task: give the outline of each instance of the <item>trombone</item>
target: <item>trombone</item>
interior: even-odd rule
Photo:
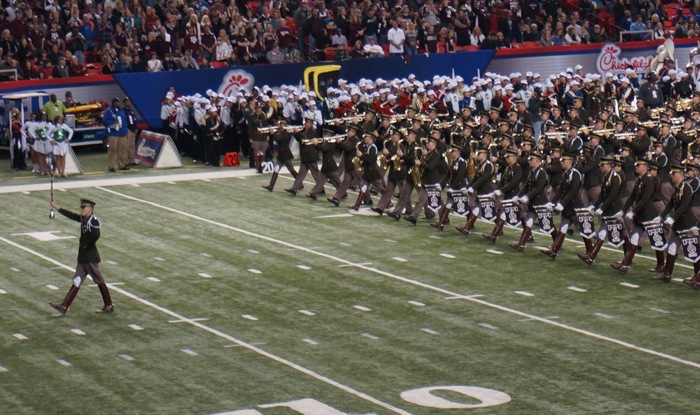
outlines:
[[[360,114],[350,117],[346,117],[330,119],[324,121],[324,124],[329,125],[337,125],[347,123],[352,123],[361,122],[364,118],[364,114]]]
[[[259,133],[264,134],[268,134],[276,132],[279,127],[280,129],[280,127],[276,125],[277,126],[262,127],[258,127],[257,129]],[[289,125],[283,127],[284,130],[290,133],[294,133],[302,131],[304,127],[302,126],[298,126],[294,125],[290,126]]]

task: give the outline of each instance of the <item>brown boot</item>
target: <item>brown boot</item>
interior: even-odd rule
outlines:
[[[620,263],[610,264],[611,267],[624,273],[628,271],[633,258],[638,248],[638,246],[630,243],[630,244],[624,258]]]
[[[497,241],[498,236],[502,234],[502,230],[505,223],[505,221],[499,218],[496,221],[494,228],[491,233],[482,234],[483,237],[488,240],[494,243]]]
[[[472,230],[477,219],[477,215],[471,214],[466,224],[463,228],[457,230],[461,233],[466,236],[468,236],[471,230]]]
[[[55,309],[61,313],[64,314],[67,312],[70,306],[77,295],[79,288],[72,284],[65,298],[61,303],[54,303],[50,302],[49,304]]]
[[[273,172],[269,185],[265,186],[261,186],[265,189],[271,192],[273,191],[275,185],[279,174],[277,172]]]
[[[539,250],[539,251],[548,256],[552,259],[556,259],[558,253],[562,246],[566,236],[566,232],[557,232],[557,237],[550,249]]]
[[[664,252],[659,250],[657,250],[656,252],[655,250],[656,256],[656,266],[653,268],[648,269],[648,271],[654,273],[663,272],[664,270]]]
[[[663,270],[663,274],[659,275],[660,276],[653,277],[653,279],[662,282],[667,282],[665,283],[671,282],[672,278],[672,274],[676,261],[677,255],[673,255],[667,254],[665,264]],[[656,251],[659,252],[661,251]]]
[[[696,286],[694,285],[700,283],[700,272],[696,272],[693,277],[689,278],[684,278],[683,283],[691,287],[692,287]]]
[[[525,245],[531,235],[531,228],[527,227],[524,227],[519,240],[517,243],[511,243],[507,244],[512,248],[517,250],[521,252],[525,249]]]
[[[590,252],[583,254],[578,254],[578,257],[586,263],[586,264],[591,265],[595,260],[604,242],[603,239],[597,239]]]
[[[358,195],[358,196],[354,205],[348,206],[349,209],[357,211],[366,193],[361,191]]]
[[[438,222],[432,223],[431,226],[436,228],[440,230],[441,231],[443,230],[446,223],[447,223],[450,211],[450,210],[444,207],[440,210],[440,214]]]
[[[98,313],[111,313],[113,310],[113,306],[110,293],[108,288],[106,284],[102,283],[97,285],[99,289],[102,297],[104,306],[100,309],[95,310]]]
[[[559,236],[559,231],[555,228],[550,235],[552,239],[552,243],[554,243],[557,239],[558,234]]]
[[[593,244],[589,238],[583,238],[584,245],[586,250],[585,253],[588,254],[591,252]]]

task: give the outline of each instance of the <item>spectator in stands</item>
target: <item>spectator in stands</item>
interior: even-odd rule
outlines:
[[[25,79],[41,79],[41,75],[39,69],[32,60],[28,59],[24,62],[23,70]]]
[[[351,51],[350,54],[353,59],[360,58],[364,58],[368,56],[367,52],[365,50],[361,40],[359,38],[357,41],[356,39],[354,46]]]
[[[397,20],[393,20],[391,24],[392,26],[387,33],[387,39],[389,43],[389,54],[404,54],[404,45],[406,36],[403,30],[399,26]]]
[[[170,53],[166,53],[163,62],[163,71],[175,71],[179,69],[177,64],[174,59],[173,55]]]
[[[490,31],[492,32],[489,32],[488,36],[481,44],[480,49],[485,50],[493,50],[497,49],[498,45],[498,41],[496,32]]]
[[[316,37],[316,47],[319,51],[321,54],[323,50],[328,47],[331,46],[331,39],[328,34],[327,30],[325,27],[320,29]]]
[[[505,37],[503,33],[499,31],[499,32],[496,33],[497,40],[496,41],[496,48],[499,49],[510,48],[510,43]]]
[[[201,48],[201,57],[206,58],[209,60],[215,58],[216,52],[216,36],[212,33],[212,29],[210,25],[204,25],[203,28],[203,32],[201,36],[200,42]]]
[[[275,44],[271,50],[267,52],[266,56],[267,62],[271,63],[272,64],[279,64],[284,63],[284,56],[281,52],[279,46],[280,45]]]
[[[567,27],[567,31],[565,35],[563,40],[565,45],[578,45],[582,43],[581,37],[576,32],[576,30],[574,26],[571,25]]]
[[[11,70],[13,69],[17,71],[17,74],[3,74],[1,80],[19,80],[24,79],[24,74],[23,70],[18,61],[13,58],[13,53],[5,54],[5,58],[0,64],[0,69],[5,70]]]
[[[554,46],[550,30],[546,29],[547,30],[543,30],[542,35],[540,41],[540,45],[544,47]]]
[[[508,43],[512,41],[516,36],[518,29],[518,25],[514,18],[512,10],[507,10],[505,19],[501,20],[498,25],[499,31],[503,33],[504,39]]]
[[[480,27],[479,26],[475,26],[472,31],[470,37],[470,44],[475,46],[480,47],[486,38],[483,34]]]
[[[554,34],[551,37],[552,46],[560,46],[564,45],[564,33],[563,29],[559,28],[557,29],[556,29]]]
[[[232,45],[230,44],[228,35],[225,29],[221,29],[218,36],[215,51],[216,55],[215,60],[218,62],[226,61],[230,59],[233,51]]]
[[[54,78],[67,78],[71,76],[70,69],[67,64],[65,56],[60,56],[57,63],[54,68]]]
[[[71,62],[69,68],[71,75],[71,76],[75,77],[80,76],[85,76],[87,73],[87,69],[85,65],[81,64],[77,56],[75,56],[75,55],[71,57]]]
[[[677,39],[688,38],[689,33],[688,32],[687,23],[685,19],[682,18],[677,21],[675,30],[673,35],[674,39]]]
[[[151,57],[147,64],[148,70],[148,72],[160,72],[164,70],[163,65],[161,61],[158,57],[158,54],[154,51],[151,52]]]
[[[365,52],[368,57],[383,57],[384,53],[383,49],[380,45],[376,44],[375,36],[368,36],[368,43],[363,46]]]
[[[136,53],[132,55],[132,68],[133,72],[137,72],[138,73],[143,72],[147,72],[147,62],[140,57],[139,53]]]
[[[608,37],[604,30],[600,25],[596,24],[593,28],[593,31],[590,36],[590,43],[603,43],[608,41]]]
[[[644,23],[642,15],[638,14],[634,22],[630,26],[629,30],[633,32],[638,31],[643,31],[647,29],[646,24]],[[646,40],[650,38],[650,33],[639,33],[637,34],[633,34],[632,38],[638,41],[642,40]]]
[[[331,38],[331,45],[335,47],[347,47],[347,39],[340,28],[337,28],[336,31]]]
[[[542,39],[541,38],[540,32],[539,32],[537,23],[532,23],[530,26],[530,33],[529,40],[527,41],[534,42],[538,42]]]
[[[465,46],[470,45],[470,32],[471,22],[468,15],[460,8],[456,13],[456,15],[453,21],[454,29],[456,36],[457,46]]]
[[[434,26],[425,22],[423,30],[422,36],[419,35],[419,46],[422,46],[426,53],[438,53],[438,49],[437,47],[438,41],[438,37],[434,30]]]
[[[404,32],[405,35],[404,50],[407,55],[412,56],[417,54],[417,42],[418,32],[415,23],[412,21],[408,21],[406,24],[406,29]]]
[[[185,50],[182,57],[179,60],[179,65],[180,69],[186,70],[189,69],[198,69],[198,65],[197,62],[192,55],[192,51],[190,50]]]

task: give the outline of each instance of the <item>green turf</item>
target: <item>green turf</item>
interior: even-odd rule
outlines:
[[[440,233],[423,221],[416,226],[382,217],[318,217],[348,213],[345,209],[282,191],[292,181],[282,176],[273,194],[259,188],[269,180],[269,175],[242,178],[76,189],[56,194],[60,204],[74,207],[79,196],[98,201],[96,212],[103,222],[102,267],[108,282],[123,283],[114,287],[115,314],[106,317],[92,313],[101,300],[95,287],[84,286],[67,316],[58,318],[46,302],[60,300],[70,284],[70,270],[76,257],[76,238],[44,242],[17,233],[53,231],[75,236],[79,226],[63,217],[48,220],[47,192],[3,194],[1,237],[57,261],[53,264],[2,240],[0,294],[0,367],[0,409],[7,414],[207,414],[255,408],[262,414],[298,414],[291,409],[258,407],[267,404],[312,398],[345,413],[395,413],[299,369],[304,368],[406,412],[420,414],[694,414],[697,407],[693,386],[700,380],[700,352],[696,347],[699,293],[679,283],[661,284],[651,281],[646,269],[653,265],[648,247],[625,276],[607,266],[622,255],[605,249],[590,268],[575,257],[583,248],[578,237],[568,239],[555,262],[533,249],[552,240],[540,234],[523,254],[505,246],[520,233],[509,228],[494,246],[475,233],[466,238],[449,227]],[[435,409],[408,403],[399,396],[408,389],[443,385],[470,385],[509,393],[510,403],[483,409]],[[444,398],[463,403],[476,402],[452,392],[438,392]],[[162,310],[192,319],[208,319],[194,323],[169,323],[176,318]],[[681,259],[675,275],[683,278],[692,272]],[[528,316],[544,317],[563,326],[532,320]],[[253,344],[254,350],[234,345],[232,340]],[[477,223],[478,232],[491,230],[489,224]],[[1,184],[17,184],[18,179],[5,178]],[[620,286],[621,281],[637,284],[639,288]],[[28,340],[16,340],[14,333],[23,333]],[[588,291],[572,292],[571,285]],[[85,336],[70,332],[77,327]],[[210,171],[200,167],[188,171]]]

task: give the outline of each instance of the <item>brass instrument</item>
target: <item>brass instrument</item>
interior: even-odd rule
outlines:
[[[358,173],[362,170],[362,165],[360,157],[356,155],[352,160],[353,165],[355,169]],[[357,143],[356,148],[358,152],[360,148],[360,146],[365,144],[361,141]]]
[[[452,127],[453,123],[454,125],[454,120],[449,120],[451,121],[445,121],[434,125],[433,128],[442,129],[446,129]]]
[[[427,122],[431,121],[430,117],[426,114],[417,114],[413,117],[419,119],[423,122]],[[435,118],[441,118],[448,117],[449,115],[449,113],[445,113],[441,114],[437,114],[437,117]]]
[[[405,119],[408,116],[405,114],[395,114],[391,116],[390,123],[392,123],[393,124]]]
[[[347,117],[337,118],[326,120],[325,119],[324,124],[329,125],[335,125],[347,123],[354,123],[361,122],[364,118],[364,114],[358,114],[358,115],[351,117]]]
[[[419,188],[422,186],[422,167],[415,164],[409,169],[408,173],[411,177],[414,183],[414,187]],[[422,153],[422,149],[420,147],[416,147],[416,152],[421,151]],[[419,160],[422,162],[424,161],[424,157],[422,155]]]
[[[624,133],[615,133],[613,134],[614,138],[618,139],[619,140],[623,140],[629,138],[634,138],[636,134],[633,132],[626,132]]]
[[[616,132],[615,131],[614,129],[602,129],[598,130],[591,130],[591,133],[602,136],[607,137],[608,137]]]
[[[312,139],[302,139],[301,142],[304,145],[316,145],[321,143],[322,141],[323,143],[323,138],[314,138]]]
[[[685,117],[671,117],[670,119],[669,117],[669,122],[673,125],[675,125],[682,126],[682,125],[685,121]]]
[[[381,171],[386,171],[387,168],[389,163],[385,155],[383,153],[378,155],[377,161]],[[392,140],[390,139],[392,138],[388,138],[383,141],[383,148],[386,149],[387,147],[387,143]]]
[[[664,108],[654,108],[649,110],[649,117],[653,120],[659,120]]]
[[[658,126],[658,121],[649,120],[651,121],[647,121],[638,123],[638,124],[647,128],[654,128]]]
[[[394,154],[390,159],[393,165],[393,170],[396,171],[401,171],[402,167],[401,157],[396,154]],[[403,152],[404,151],[402,147],[403,140],[400,140],[397,144],[397,152],[399,149]]]
[[[279,127],[280,126],[270,126],[268,127],[258,127],[257,129],[259,133],[264,134],[268,134],[276,132]],[[304,127],[300,125],[299,126],[295,125],[289,126],[290,125],[282,127],[284,130],[290,133],[294,133],[302,131]]]
[[[546,138],[551,139],[557,139],[561,138],[562,140],[566,139],[566,138],[568,134],[569,133],[561,131],[557,131],[555,132],[545,132],[544,134]]]
[[[473,140],[469,142],[470,148],[470,152],[469,157],[467,163],[467,176],[469,181],[472,181],[476,175],[477,171],[477,167],[475,157],[476,159],[476,154],[478,143],[478,141]]]
[[[691,110],[693,105],[692,100],[693,99],[687,98],[683,99],[675,100],[674,107],[677,112],[682,112],[686,111]]]

